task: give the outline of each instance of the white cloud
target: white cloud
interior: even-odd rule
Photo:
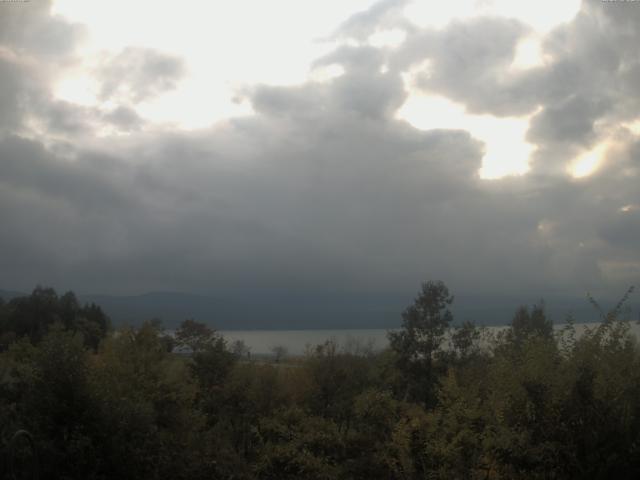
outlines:
[[[398,29],[392,29],[390,30],[385,30],[379,31],[371,35],[368,40],[369,44],[376,47],[395,47],[403,43],[406,37],[406,33],[402,30]]]
[[[520,0],[482,0],[475,3],[480,4],[479,13],[499,15],[518,19],[531,26],[537,31],[542,33],[546,32],[559,25],[571,21],[579,11],[582,0],[538,0],[534,1]]]
[[[477,0],[449,0],[447,1],[414,1],[407,6],[404,11],[405,15],[410,21],[422,27],[443,28],[450,22],[455,19],[460,19],[467,18],[474,15],[477,10]]]
[[[276,0],[272,2],[245,0],[223,3],[188,0],[177,2],[160,2],[149,0],[124,1],[78,0],[55,0],[53,12],[88,26],[89,36],[81,51],[87,62],[106,51],[112,54],[131,46],[149,48],[181,57],[190,72],[177,90],[148,102],[140,111],[143,116],[162,122],[171,122],[186,128],[198,128],[237,114],[247,114],[250,110],[234,101],[238,89],[258,82],[285,85],[300,83],[308,79],[310,62],[333,48],[333,44],[317,40],[326,36],[344,18],[354,11],[372,5],[374,0],[351,0],[336,2],[308,3],[295,0]],[[58,94],[62,99],[78,98],[69,94],[68,84],[78,72],[71,72],[62,81]],[[85,103],[89,101],[86,95],[81,98]]]
[[[574,18],[580,8],[581,0],[538,0],[534,1],[520,0],[465,0],[425,1],[415,0],[405,8],[405,14],[409,20],[422,27],[442,28],[454,20],[464,20],[478,15],[493,16],[501,16],[518,19],[529,25],[539,32],[546,32],[558,25],[569,21]]]

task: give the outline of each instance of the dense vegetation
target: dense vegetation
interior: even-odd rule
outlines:
[[[96,305],[80,306],[71,292],[59,297],[53,290],[38,288],[30,296],[0,303],[0,447],[7,458],[9,437],[20,428],[30,431],[39,449],[40,468],[43,478],[78,479],[398,479],[640,478],[640,350],[619,307],[604,316],[601,324],[578,335],[573,324],[555,333],[542,305],[517,309],[510,327],[493,335],[468,323],[452,329],[451,296],[444,283],[428,282],[404,313],[402,329],[390,335],[390,349],[379,353],[357,344],[340,347],[331,341],[310,350],[304,358],[275,362],[248,360],[239,344],[232,350],[221,336],[203,324],[189,320],[172,336],[166,335],[158,322],[150,321],[137,328],[110,329],[106,316]]]

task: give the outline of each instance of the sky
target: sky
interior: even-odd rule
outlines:
[[[640,2],[475,0],[439,1],[367,0],[179,1],[32,0],[27,2],[0,2],[0,288],[25,291],[39,283],[86,293],[137,294],[152,291],[215,292],[384,293],[415,292],[422,281],[442,279],[455,292],[498,295],[582,295],[586,292],[619,297],[640,275]]]

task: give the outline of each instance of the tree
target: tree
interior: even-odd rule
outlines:
[[[388,334],[391,347],[397,357],[397,366],[406,377],[407,385],[407,395],[411,395],[416,399],[421,398],[425,405],[431,405],[435,402],[434,389],[437,374],[434,370],[434,359],[444,339],[446,331],[454,318],[449,308],[454,298],[442,281],[430,281],[422,284],[422,288],[414,302],[402,314],[403,321],[401,330]]]
[[[5,327],[10,331],[14,332],[17,338],[25,336],[33,343],[38,343],[46,333],[49,327],[59,320],[60,322],[58,296],[52,288],[45,288],[38,285],[29,296],[17,297],[12,299],[8,304],[9,314],[8,320]]]
[[[85,345],[96,351],[101,340],[105,338],[110,327],[109,319],[99,306],[92,304],[86,305],[81,307],[74,293],[68,292],[59,297],[53,289],[37,286],[29,296],[14,297],[4,308],[0,308],[0,347],[22,337],[28,337],[32,343],[37,344],[55,323],[60,323],[64,329],[76,333],[81,333]]]
[[[180,325],[175,334],[177,344],[182,347],[188,349],[193,353],[201,351],[205,349],[217,340],[219,336],[216,332],[205,324],[191,319],[185,319]]]
[[[278,363],[288,355],[288,351],[286,347],[282,345],[277,345],[272,347],[271,348],[271,352],[273,353],[274,357],[276,363]]]
[[[315,347],[314,351],[309,353],[304,362],[302,370],[308,383],[307,402],[308,407],[311,412],[318,415],[331,418],[342,428],[349,424],[353,414],[353,399],[371,385],[372,362],[366,357],[340,352],[336,341],[331,339]]]
[[[207,469],[203,461],[198,466],[193,459],[199,455],[201,438],[200,431],[204,423],[201,413],[194,407],[197,391],[197,385],[190,374],[189,367],[182,357],[172,355],[168,352],[160,322],[147,320],[137,329],[126,327],[119,330],[118,334],[106,339],[90,363],[92,393],[98,405],[100,428],[96,433],[96,454],[100,460],[100,475],[93,477],[71,477],[97,480],[101,478],[135,479],[170,478],[177,480],[185,478],[207,478],[191,474],[198,469]],[[208,478],[217,478],[209,472]]]
[[[75,322],[74,329],[82,333],[85,345],[93,349],[94,351],[98,349],[99,344],[106,336],[111,326],[109,318],[98,305],[92,303],[84,306],[79,310],[78,314],[74,320]]]
[[[61,323],[55,323],[48,331],[36,348],[33,362],[34,380],[22,406],[28,429],[39,439],[38,448],[44,471],[56,472],[58,478],[90,478],[95,468],[95,446],[90,434],[96,431],[97,407],[91,393],[89,381],[89,354],[85,347],[82,335],[65,329]]]
[[[451,340],[452,346],[459,360],[466,360],[478,351],[478,342],[482,333],[473,322],[465,321],[461,326],[457,327],[452,335]]]
[[[189,367],[199,386],[199,402],[202,409],[209,417],[210,422],[215,423],[220,409],[222,399],[219,394],[223,387],[224,383],[238,359],[235,354],[228,350],[226,340],[218,333],[206,325],[191,319],[183,320],[176,332],[176,342],[182,347],[188,349],[191,354]]]
[[[245,357],[250,358],[250,349],[243,340],[237,339],[239,340],[234,341],[231,346],[231,350],[236,357],[240,359]]]
[[[527,339],[534,336],[546,339],[553,339],[553,324],[551,320],[547,319],[544,309],[544,304],[542,301],[538,304],[532,306],[531,312],[527,306],[520,306],[517,310],[511,324],[510,337],[515,344],[520,345]]]

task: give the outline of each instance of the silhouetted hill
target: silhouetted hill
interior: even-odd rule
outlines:
[[[186,318],[192,318],[210,324],[218,329],[305,329],[328,328],[389,328],[397,325],[400,311],[404,303],[391,299],[377,300],[373,297],[369,298],[290,296],[249,295],[246,299],[237,297],[215,297],[173,292],[155,292],[137,296],[80,295],[82,302],[93,302],[100,305],[116,324],[128,323],[137,324],[146,319],[161,318],[166,327],[173,327]]]
[[[412,295],[373,294],[298,294],[248,293],[245,299],[238,296],[218,297],[171,292],[156,292],[137,296],[80,295],[81,300],[94,302],[102,306],[116,324],[128,323],[137,324],[146,319],[161,318],[167,327],[173,327],[186,318],[192,318],[209,324],[218,329],[291,329],[394,328],[401,324],[401,313],[412,300]],[[467,319],[481,325],[503,325],[510,322],[517,307],[524,304],[529,305],[537,301],[536,297],[517,296],[505,297],[460,294],[456,296],[453,308],[455,323],[461,323]],[[585,298],[558,297],[545,299],[546,311],[555,323],[563,323],[570,313],[578,323],[599,321],[597,313]],[[612,308],[616,302],[611,300],[601,300],[603,309]],[[632,318],[637,318],[638,304],[631,302]]]
[[[4,290],[0,289],[0,298],[1,298],[6,301],[16,297],[27,295],[27,294],[23,292]]]
[[[317,294],[248,292],[244,298],[238,295],[212,296],[173,292],[154,292],[135,296],[93,295],[77,295],[82,303],[92,302],[100,305],[116,325],[128,324],[138,325],[145,320],[159,317],[167,328],[173,328],[186,318],[192,318],[222,330],[247,329],[286,329],[395,328],[401,324],[401,312],[413,299],[413,295],[387,294]],[[503,325],[509,323],[518,305],[530,305],[536,301],[536,297],[472,295],[459,294],[455,298],[453,309],[455,324],[469,320],[481,325]],[[578,323],[598,321],[597,314],[585,298],[558,297],[545,299],[546,311],[555,323],[562,323],[570,312]],[[0,296],[6,300],[25,293],[0,290]],[[638,302],[631,302],[631,316],[634,320],[638,318]],[[614,306],[616,301],[602,300],[602,307],[606,309]]]

